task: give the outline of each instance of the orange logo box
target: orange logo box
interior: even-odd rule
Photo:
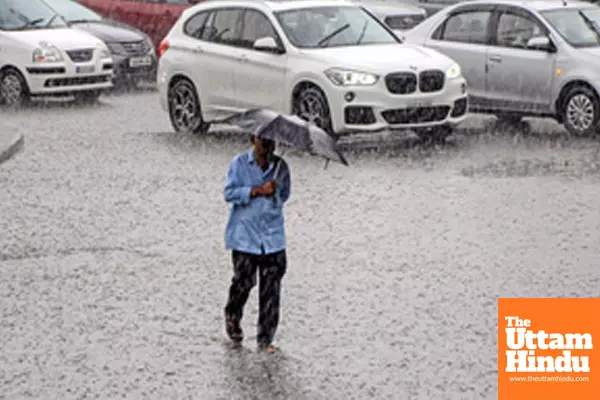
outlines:
[[[498,400],[600,400],[600,298],[500,298],[498,306]]]

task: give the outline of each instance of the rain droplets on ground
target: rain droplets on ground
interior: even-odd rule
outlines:
[[[283,282],[281,324],[275,341],[283,353],[273,357],[254,352],[257,288],[251,293],[243,323],[246,336],[244,349],[235,349],[225,340],[223,309],[231,276],[231,255],[222,248],[227,209],[222,193],[226,170],[233,155],[248,148],[247,138],[225,132],[201,138],[172,133],[167,114],[160,109],[155,91],[104,97],[98,107],[37,106],[17,113],[0,110],[1,128],[26,134],[25,150],[0,168],[0,342],[0,398],[92,398],[323,399],[401,398],[406,399],[496,399],[496,297],[597,296],[600,283],[600,209],[598,198],[600,140],[592,138],[567,138],[560,126],[544,121],[531,121],[531,133],[492,128],[490,118],[473,117],[446,146],[421,146],[394,134],[379,142],[361,136],[353,139],[363,150],[349,153],[350,169],[289,151],[285,154],[292,172],[292,196],[286,208],[289,267]]]

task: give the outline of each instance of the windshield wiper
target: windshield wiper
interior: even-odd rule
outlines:
[[[323,47],[323,45],[328,43],[331,39],[347,29],[350,28],[350,24],[346,24],[335,30],[320,40],[317,44],[318,47]]]
[[[600,43],[600,27],[597,22],[589,18],[582,10],[578,10],[579,13],[586,23],[591,30],[595,33],[597,41]]]
[[[361,31],[359,38],[358,38],[356,43],[357,45],[360,44],[364,37],[366,32],[366,29],[369,23],[369,20],[366,20]]]
[[[44,21],[44,18],[39,18],[32,20],[31,20],[26,16],[20,12],[10,7],[9,11],[15,15],[25,23],[24,27],[22,28],[28,27],[32,27]]]

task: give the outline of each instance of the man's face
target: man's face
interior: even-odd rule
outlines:
[[[267,139],[262,139],[257,136],[253,137],[253,142],[256,154],[265,158],[266,161],[269,161],[275,150],[275,142],[271,140]]]

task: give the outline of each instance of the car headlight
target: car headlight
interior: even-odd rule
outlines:
[[[100,59],[106,59],[111,58],[111,55],[108,49],[100,49],[99,52]]]
[[[462,73],[460,65],[455,63],[446,71],[446,74],[447,78],[451,79],[460,77]]]
[[[39,47],[34,50],[32,54],[32,60],[34,63],[51,62],[58,62],[64,60],[59,50],[56,46],[48,44],[47,42],[40,42]]]
[[[341,86],[372,86],[379,80],[379,76],[369,73],[335,68],[331,68],[324,72],[327,77],[336,85]]]

